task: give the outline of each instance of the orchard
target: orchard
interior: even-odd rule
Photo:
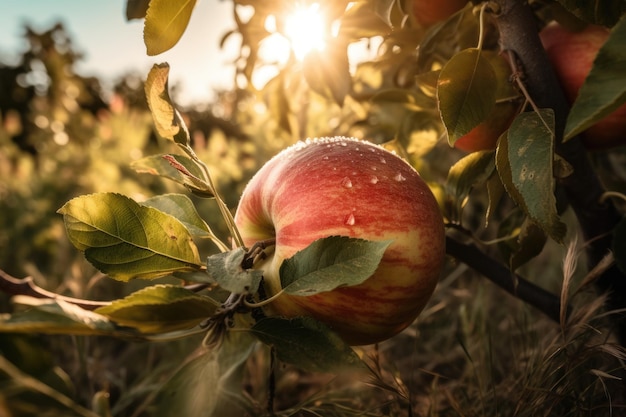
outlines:
[[[232,1],[233,28],[220,39],[195,39],[199,55],[208,41],[235,51],[233,91],[221,91],[210,104],[179,106],[162,53],[176,49],[192,19],[203,20],[195,1],[126,0],[126,19],[143,21],[146,53],[155,63],[147,73],[118,84],[111,94],[102,94],[97,82],[71,72],[77,57],[60,24],[48,32],[27,31],[30,48],[18,66],[2,65],[0,97],[0,209],[3,213],[0,264],[0,415],[103,416],[269,416],[626,415],[626,44],[626,4],[620,0],[519,0],[469,1],[382,0]],[[47,84],[37,84],[32,68],[46,71]]]

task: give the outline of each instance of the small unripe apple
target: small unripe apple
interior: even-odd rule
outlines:
[[[553,22],[544,28],[539,34],[544,47],[569,101],[573,103],[577,97],[579,91],[592,67],[596,55],[609,36],[609,30],[601,26],[587,25],[583,31],[573,32],[568,30],[560,24]],[[626,105],[623,105],[587,130],[583,134],[583,142],[588,149],[605,149],[626,143]]]
[[[268,298],[281,290],[279,271],[282,262],[318,239],[335,235],[378,241],[392,240],[374,274],[360,285],[343,287],[309,296],[281,295],[270,304],[269,313],[286,317],[309,316],[324,322],[349,344],[358,345],[376,343],[395,335],[414,321],[430,297],[437,283],[445,258],[445,238],[442,218],[437,202],[428,186],[411,166],[395,154],[368,142],[339,137],[309,140],[285,149],[264,165],[246,186],[235,216],[235,220],[247,248],[259,241],[275,238],[275,249],[258,268],[263,270],[265,286]]]
[[[468,2],[468,0],[413,0],[413,14],[418,22],[424,27],[428,27],[446,19],[464,7]]]
[[[522,101],[519,92],[511,81],[512,70],[507,59],[494,51],[483,51],[482,53],[489,61],[493,69],[496,76],[492,83],[496,89],[496,104],[491,112],[484,121],[463,136],[458,139],[453,145],[457,148],[469,152],[495,149],[499,137],[509,128],[515,117],[519,113]]]

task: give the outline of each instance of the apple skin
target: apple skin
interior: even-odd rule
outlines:
[[[609,37],[609,30],[601,26],[591,25],[586,26],[584,30],[577,32],[571,32],[556,22],[552,22],[540,32],[540,38],[569,102],[573,103],[591,68],[598,51]],[[626,105],[623,105],[584,132],[582,138],[586,148],[592,150],[608,149],[616,146],[626,144]]]
[[[518,113],[520,112],[523,100],[516,100],[521,95],[514,85],[509,80],[512,74],[512,71],[508,60],[503,56],[494,51],[483,51],[482,53],[489,61],[496,75],[496,104],[491,112],[485,120],[466,134],[455,141],[454,147],[467,152],[471,152],[496,149],[498,138],[508,129]]]
[[[257,268],[263,270],[267,297],[277,294],[281,288],[279,270],[282,262],[318,239],[334,235],[346,236],[377,241],[392,240],[374,274],[363,283],[305,297],[283,294],[270,304],[267,314],[287,317],[310,316],[325,323],[351,345],[365,345],[385,340],[396,334],[413,322],[429,299],[438,281],[445,257],[445,239],[443,221],[437,202],[429,188],[416,171],[401,158],[377,145],[351,138],[336,137],[308,140],[283,150],[260,169],[245,188],[234,219],[247,248],[260,240],[276,238],[275,250]]]
[[[413,14],[418,22],[424,27],[429,27],[437,23],[446,19],[450,16],[463,8],[468,2],[468,0],[413,0]]]

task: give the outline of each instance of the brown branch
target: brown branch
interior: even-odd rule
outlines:
[[[109,305],[111,302],[103,301],[94,301],[81,299],[60,295],[42,288],[35,284],[32,277],[26,277],[21,279],[13,277],[0,269],[0,291],[12,295],[24,295],[44,299],[61,300],[78,306],[87,310],[94,310],[99,307]]]
[[[573,174],[558,181],[569,204],[575,213],[585,239],[589,242],[587,255],[591,268],[601,261],[611,248],[611,232],[620,220],[620,215],[610,201],[603,203],[600,198],[605,191],[589,159],[580,137],[576,137],[562,144],[563,133],[570,107],[541,43],[538,33],[539,27],[535,16],[527,2],[522,0],[495,0],[500,9],[496,19],[502,48],[507,51],[512,51],[517,59],[517,63],[523,72],[523,81],[534,103],[540,108],[550,108],[554,110],[556,142],[555,151],[575,168]],[[606,270],[597,282],[597,286],[601,291],[610,293],[606,306],[611,310],[626,308],[626,278],[616,266]],[[619,336],[623,345],[626,345],[626,321],[622,318],[617,321]]]
[[[490,257],[474,245],[463,243],[449,236],[446,236],[446,250],[447,254],[466,264],[515,297],[531,305],[539,310],[553,320],[559,324],[560,318],[561,305],[559,297],[555,295],[514,273],[508,268],[498,261]]]

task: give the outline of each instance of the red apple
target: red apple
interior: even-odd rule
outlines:
[[[573,32],[554,22],[544,28],[540,33],[540,38],[568,99],[573,104],[582,85],[590,71],[598,51],[608,38],[609,30],[601,26],[589,25],[583,30],[578,32]],[[624,105],[588,129],[583,134],[583,141],[588,149],[605,149],[626,143],[626,105]]]
[[[463,8],[467,4],[468,0],[413,0],[413,14],[418,22],[424,27],[428,27],[446,19],[450,16]]]
[[[521,96],[518,90],[511,81],[512,70],[507,59],[494,51],[483,51],[482,53],[489,61],[495,73],[496,77],[491,83],[496,86],[496,103],[493,109],[485,121],[481,123],[465,135],[459,138],[453,145],[457,148],[469,152],[485,150],[492,150],[496,148],[498,138],[509,128],[515,117],[519,113],[523,100],[518,100]]]
[[[374,274],[360,285],[339,288],[307,297],[283,294],[271,303],[269,313],[286,317],[311,316],[327,324],[349,344],[356,345],[376,343],[395,335],[413,322],[431,296],[439,277],[445,257],[444,228],[438,204],[428,186],[411,166],[395,154],[368,142],[339,137],[307,140],[284,150],[264,165],[246,186],[234,219],[247,247],[258,241],[275,238],[275,249],[259,268],[264,271],[266,291],[269,297],[281,291],[279,269],[282,262],[318,239],[334,235],[346,236],[376,241],[392,240]]]

